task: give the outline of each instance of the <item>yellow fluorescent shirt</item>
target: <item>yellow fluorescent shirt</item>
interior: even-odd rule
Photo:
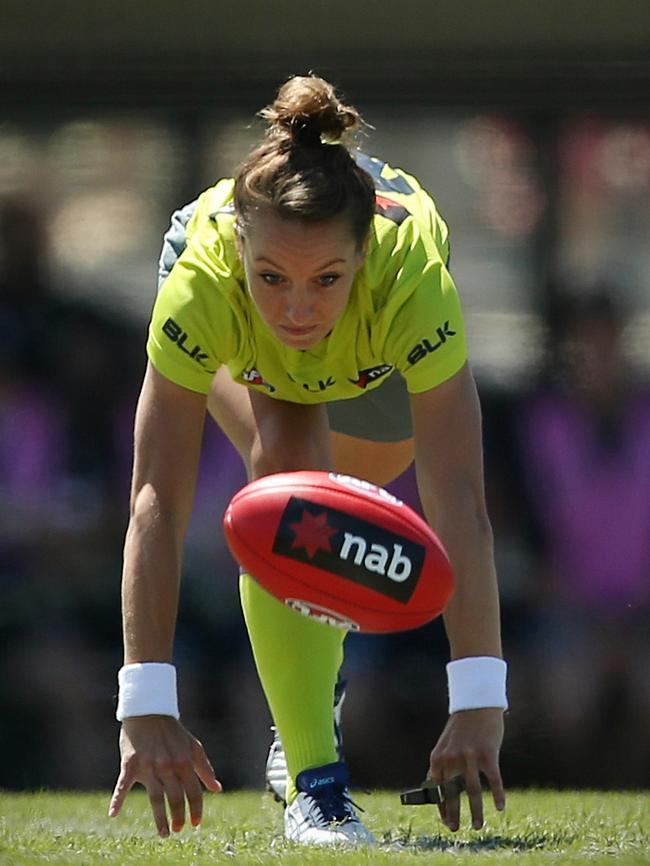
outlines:
[[[303,351],[284,346],[262,320],[248,292],[235,241],[232,179],[222,180],[201,195],[187,229],[186,246],[161,288],[152,313],[147,350],[152,364],[164,377],[192,390],[207,394],[212,377],[220,365],[227,364],[233,379],[276,398],[305,404],[351,398],[380,385],[395,368],[401,372],[411,393],[429,390],[452,376],[467,360],[462,314],[457,292],[446,266],[449,253],[447,227],[435,210],[435,204],[413,177],[358,152],[354,157],[375,178],[377,204],[365,263],[355,279],[346,309],[329,336],[312,349]]]

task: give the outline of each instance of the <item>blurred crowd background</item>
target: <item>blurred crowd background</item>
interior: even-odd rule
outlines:
[[[0,788],[109,788],[117,773],[116,672],[121,663],[120,560],[127,517],[133,412],[145,363],[144,345],[161,237],[173,210],[234,168],[261,132],[253,117],[288,75],[313,68],[338,84],[372,126],[361,148],[417,175],[433,195],[451,228],[451,268],[464,300],[471,354],[483,404],[487,487],[501,587],[505,654],[510,664],[510,701],[503,765],[506,784],[617,787],[650,784],[650,278],[650,19],[647,3],[573,2],[556,17],[544,3],[470,0],[456,13],[412,0],[394,3],[245,3],[236,9],[219,2],[141,3],[83,4],[5,1],[0,16],[0,761]],[[176,650],[184,722],[203,741],[226,787],[261,786],[270,719],[257,681],[238,604],[236,568],[225,548],[220,526],[223,509],[245,476],[232,449],[212,423],[207,427],[195,510],[186,546]],[[440,623],[392,637],[351,637],[345,669],[350,684],[343,721],[354,780],[369,787],[418,784],[446,714],[446,642]],[[414,475],[408,471],[391,489],[418,508]]]

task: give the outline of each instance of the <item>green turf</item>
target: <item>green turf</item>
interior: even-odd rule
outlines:
[[[498,815],[490,804],[486,809],[487,825],[480,833],[464,828],[454,835],[439,824],[434,807],[402,807],[396,794],[384,792],[357,797],[366,810],[365,820],[380,841],[372,850],[345,852],[299,848],[283,841],[281,809],[260,792],[207,795],[204,822],[201,830],[188,830],[162,841],[154,833],[143,791],[130,793],[121,816],[113,820],[106,817],[108,794],[67,794],[48,792],[33,794],[0,793],[0,866],[25,866],[33,864],[92,866],[99,864],[198,866],[264,864],[283,866],[342,864],[465,864],[469,863],[556,864],[650,864],[650,793],[552,792],[510,792],[506,814]]]

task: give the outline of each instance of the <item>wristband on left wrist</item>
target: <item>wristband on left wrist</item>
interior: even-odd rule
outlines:
[[[447,666],[449,697],[449,713],[473,709],[496,708],[507,710],[508,704],[506,691],[507,663],[498,657],[478,656],[463,658],[450,662]]]

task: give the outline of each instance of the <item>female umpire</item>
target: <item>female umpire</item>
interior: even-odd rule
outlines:
[[[475,829],[484,824],[480,772],[486,777],[498,810],[506,803],[498,764],[506,702],[506,666],[501,657],[498,599],[490,526],[484,503],[479,402],[467,359],[460,302],[448,270],[448,232],[431,199],[414,178],[349,148],[344,141],[362,122],[355,109],[341,103],[330,84],[314,75],[290,79],[262,114],[268,123],[267,135],[231,179],[222,180],[175,216],[163,250],[161,288],[153,311],[147,347],[149,361],[137,409],[130,518],[124,550],[123,591],[124,667],[119,671],[120,773],[108,813],[116,816],[135,781],[146,786],[160,836],[176,831],[184,827],[186,798],[192,824],[201,823],[202,781],[210,791],[222,790],[202,746],[180,723],[172,658],[183,538],[191,510],[206,409],[238,449],[251,479],[270,473],[306,469],[331,469],[386,484],[414,459],[424,512],[449,552],[456,576],[456,592],[444,616],[452,660],[448,666],[450,717],[430,756],[428,774],[435,783],[463,775]],[[332,701],[342,656],[343,632],[301,616],[270,597],[249,575],[241,575],[241,600],[257,668],[287,759],[285,833],[288,839],[310,844],[367,844],[373,841],[349,800],[345,767],[332,736]],[[459,827],[458,793],[440,807],[442,821],[454,831]]]

